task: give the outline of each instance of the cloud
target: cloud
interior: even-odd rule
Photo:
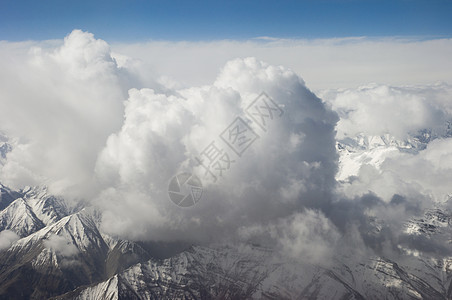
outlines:
[[[409,134],[414,134],[423,129],[432,129],[437,131],[443,129],[445,124],[452,116],[452,107],[449,100],[452,95],[452,88],[447,84],[436,84],[438,85],[396,87],[384,85],[372,85],[360,87],[356,89],[347,89],[324,91],[320,93],[320,97],[331,104],[333,109],[340,114],[341,119],[338,123],[338,140],[348,136],[353,137],[361,133],[367,136],[383,135],[388,133],[400,140],[407,138]]]
[[[424,239],[407,234],[405,224],[408,220],[423,219],[425,210],[434,207],[447,208],[451,200],[450,177],[452,171],[450,163],[452,152],[450,124],[452,118],[450,106],[451,89],[448,84],[396,87],[381,85],[371,85],[358,88],[325,91],[320,95],[341,116],[337,126],[337,138],[340,143],[340,171],[337,177],[340,181],[337,187],[337,196],[340,200],[334,202],[324,213],[342,232],[347,232],[349,224],[359,224],[359,233],[364,243],[370,248],[387,257],[401,254],[402,245],[408,245],[407,248],[436,255],[440,253],[450,253],[450,246],[441,234],[430,238],[434,246],[428,247]]]
[[[180,238],[209,240],[220,232],[230,235],[240,226],[288,215],[298,208],[306,206],[320,206],[330,201],[336,166],[336,156],[334,146],[334,127],[337,120],[336,114],[327,109],[317,97],[306,88],[302,79],[289,69],[270,65],[253,58],[233,60],[226,64],[216,80],[205,86],[174,89],[177,83],[164,87],[151,76],[140,83],[145,65],[136,60],[120,54],[112,54],[108,44],[89,33],[75,30],[63,40],[38,43],[3,43],[3,54],[13,53],[11,62],[2,59],[2,81],[0,90],[2,101],[0,128],[10,136],[18,139],[0,172],[0,180],[9,186],[20,188],[26,185],[47,184],[51,192],[69,197],[94,199],[93,203],[103,211],[103,227],[112,233],[133,238],[154,239],[169,239]],[[192,210],[182,210],[169,200],[166,190],[171,177],[181,171],[193,168],[193,161],[212,140],[219,139],[220,134],[238,116],[247,120],[245,109],[261,92],[265,92],[285,110],[283,117],[278,117],[265,132],[254,123],[253,127],[259,138],[242,158],[236,157],[229,173],[217,184],[205,183],[205,200]],[[130,88],[139,86],[144,82],[147,88]]]
[[[14,232],[9,230],[4,230],[0,232],[0,251],[6,249],[8,249],[11,245],[13,243],[18,240],[19,240],[20,237]]]
[[[49,238],[44,241],[44,246],[49,249],[51,249],[60,255],[64,257],[70,257],[75,255],[79,253],[79,251],[75,245],[69,242],[68,241],[66,237],[55,235],[51,235]]]
[[[160,78],[166,81],[170,80],[186,87],[210,84],[211,79],[216,76],[218,67],[235,58],[254,56],[273,65],[283,65],[289,67],[303,77],[309,87],[315,91],[334,88],[353,88],[373,82],[395,86],[434,83],[438,81],[452,82],[450,54],[452,50],[452,39],[439,39],[427,40],[396,38],[375,38],[358,37],[354,38],[307,40],[299,39],[280,39],[276,38],[264,40],[260,39],[241,41],[227,40],[223,41],[183,42],[154,41],[131,44],[112,44],[113,52],[134,58],[139,64],[137,68],[145,88],[147,78]]]
[[[98,151],[104,146],[106,139],[113,130],[120,128],[123,111],[122,101],[126,95],[122,74],[111,56],[108,44],[101,40],[96,40],[92,34],[76,30],[67,36],[62,44],[15,45],[19,50],[14,53],[9,44],[2,48],[2,52],[12,60],[0,60],[1,68],[0,96],[1,100],[0,126],[9,136],[20,138],[19,144],[8,155],[8,160],[0,174],[1,181],[10,186],[19,188],[25,185],[34,185],[47,183],[53,192],[66,193],[84,190],[88,191]],[[26,52],[22,47],[29,47]]]
[[[341,239],[342,235],[331,221],[321,212],[309,209],[274,221],[266,225],[240,228],[239,234],[244,240],[257,242],[267,246],[274,247],[273,240],[277,243],[277,248],[284,256],[292,258],[313,264],[325,266],[331,263]]]
[[[356,195],[365,191],[371,190],[388,202],[396,194],[411,198],[417,198],[422,195],[423,197],[432,201],[441,203],[449,200],[451,193],[450,184],[452,169],[451,163],[452,153],[452,138],[438,139],[429,143],[425,149],[416,154],[402,153],[386,159],[379,169],[369,166],[363,166],[360,171],[357,178],[344,188],[349,195]]]
[[[228,62],[212,85],[178,90],[172,95],[159,94],[150,89],[131,89],[125,107],[125,117],[123,127],[118,133],[111,135],[97,162],[96,173],[100,182],[115,189],[106,191],[98,200],[104,213],[103,226],[106,231],[119,227],[122,233],[140,238],[150,237],[156,239],[192,238],[205,241],[220,236],[231,236],[239,227],[287,216],[304,207],[321,207],[330,201],[336,167],[334,128],[337,118],[336,114],[326,108],[318,98],[306,88],[303,81],[293,72],[285,68],[272,66],[253,58],[245,58]],[[269,120],[267,131],[251,124],[260,137],[241,157],[230,151],[229,155],[234,162],[218,183],[213,184],[208,178],[203,178],[205,198],[192,209],[183,210],[173,204],[168,198],[167,191],[168,183],[172,176],[182,171],[197,172],[202,178],[204,169],[195,165],[195,159],[213,140],[223,149],[228,149],[219,136],[237,116],[247,120],[245,109],[263,90],[284,109],[283,116]]]
[[[396,86],[401,83],[420,83],[451,79],[448,55],[452,47],[449,39],[424,41],[392,39],[371,40],[367,38],[311,41],[274,39],[246,41],[182,42],[154,42],[112,46],[88,33],[75,30],[62,41],[14,43],[0,42],[0,54],[11,59],[0,59],[0,129],[15,142],[0,172],[0,182],[17,188],[46,183],[52,192],[71,198],[85,198],[102,212],[102,229],[109,234],[131,239],[180,240],[207,242],[247,237],[266,236],[286,254],[320,261],[333,255],[332,250],[349,249],[346,242],[381,251],[397,250],[396,243],[419,244],[423,242],[404,237],[400,229],[403,220],[416,216],[433,201],[446,199],[450,192],[447,185],[450,181],[450,139],[435,140],[418,153],[407,153],[396,150],[361,161],[354,169],[353,176],[337,183],[338,155],[335,148],[336,139],[354,138],[360,135],[385,135],[393,141],[406,138],[428,127],[438,136],[444,133],[444,123],[451,118],[450,87],[447,83],[416,86]],[[181,172],[195,173],[203,180],[203,197],[193,208],[180,208],[169,200],[167,191],[170,178]],[[196,161],[212,142],[229,155],[231,164],[216,183]],[[239,117],[255,132],[256,139],[240,156],[230,149],[221,133],[231,136],[230,124]],[[246,110],[263,91],[277,104],[263,128]],[[74,249],[52,236],[45,244],[66,255],[74,255]],[[305,80],[310,87],[330,89],[318,92],[323,101],[306,87]],[[352,88],[368,81],[389,82],[394,85],[375,84]],[[375,233],[375,226],[383,230]]]
[[[344,150],[341,158],[339,178],[345,182],[338,188],[349,198],[365,195],[370,191],[388,203],[396,194],[411,199],[424,198],[427,204],[431,201],[440,202],[448,200],[451,192],[448,183],[451,167],[448,162],[451,154],[450,122],[452,118],[451,102],[452,90],[449,84],[438,84],[436,85],[395,87],[381,85],[365,86],[361,88],[324,91],[321,95],[341,117],[337,125],[337,139],[344,145],[356,145],[353,153]]]

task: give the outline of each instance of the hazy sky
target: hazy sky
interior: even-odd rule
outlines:
[[[116,0],[110,1],[61,1],[55,0],[33,1],[1,0],[0,5],[0,40],[39,40],[60,38],[75,28],[95,33],[97,37],[113,42],[124,41],[139,41],[152,39],[163,40],[201,40],[224,39],[246,39],[263,36],[290,38],[325,38],[359,36],[415,36],[424,38],[447,37],[452,34],[452,2],[447,0],[331,0],[273,1],[266,0],[238,1],[186,1],[182,0],[170,1],[146,1],[142,0],[120,1]]]

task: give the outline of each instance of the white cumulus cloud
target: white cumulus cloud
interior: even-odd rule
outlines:
[[[8,160],[0,173],[0,181],[13,187],[19,188],[25,185],[34,185],[47,183],[52,190],[59,193],[87,189],[90,182],[98,152],[104,145],[107,138],[113,130],[120,128],[123,111],[122,102],[126,95],[122,82],[121,73],[111,56],[108,44],[104,41],[95,39],[92,34],[76,30],[65,38],[63,44],[53,45],[34,45],[27,51],[14,52],[10,49],[2,49],[5,54],[11,54],[12,60],[4,59],[0,60],[1,71],[0,92],[1,105],[0,114],[0,126],[9,136],[21,138],[19,144],[8,155]]]
[[[0,182],[17,189],[26,185],[47,184],[51,192],[71,198],[84,198],[102,212],[102,229],[110,234],[132,239],[211,241],[266,235],[286,253],[319,261],[331,255],[341,236],[364,235],[353,240],[375,246],[382,241],[367,235],[369,214],[382,215],[397,234],[402,218],[410,217],[410,209],[428,206],[431,201],[445,200],[450,194],[450,138],[437,139],[415,153],[392,150],[353,166],[354,177],[341,177],[342,182],[336,182],[339,157],[335,147],[336,140],[361,136],[389,136],[393,140],[403,140],[427,128],[440,136],[448,129],[443,125],[452,118],[451,89],[447,83],[431,83],[451,80],[449,55],[452,45],[449,39],[423,41],[392,39],[278,40],[191,42],[154,42],[111,46],[90,33],[74,30],[64,40],[16,43],[0,42],[0,130],[14,141],[13,150],[7,153],[0,171]],[[180,208],[170,201],[167,191],[170,178],[181,172],[194,172],[203,180],[203,197],[194,207]],[[230,165],[217,182],[206,176],[196,160],[213,141],[223,152],[229,151]],[[240,156],[233,152],[220,136],[238,116],[255,132],[256,139]],[[261,107],[267,115],[264,130],[247,112],[248,107],[263,91],[277,104],[272,113]],[[45,244],[68,256],[76,254],[72,247],[52,236]],[[2,233],[5,248],[15,239],[8,233]],[[406,201],[406,206],[390,207],[393,199]],[[306,85],[318,91],[319,99]],[[380,82],[356,88],[361,83]]]
[[[360,87],[356,89],[348,89],[324,91],[319,95],[331,104],[333,109],[339,113],[341,118],[337,127],[339,140],[347,136],[353,137],[360,133],[368,136],[381,135],[388,133],[400,139],[406,138],[410,133],[414,134],[421,129],[443,129],[445,122],[451,119],[452,113],[452,105],[450,101],[452,94],[452,88],[446,84],[436,84],[438,85],[394,87],[385,85],[372,85]]]
[[[98,179],[108,188],[98,200],[104,212],[104,229],[108,231],[118,227],[122,233],[139,237],[151,236],[156,239],[187,238],[208,239],[219,236],[219,232],[227,236],[240,227],[289,215],[305,206],[320,207],[330,201],[336,166],[336,154],[334,146],[334,127],[337,120],[336,114],[326,108],[320,100],[306,88],[303,81],[293,72],[285,68],[272,66],[253,58],[234,60],[226,64],[212,85],[179,90],[171,95],[160,94],[150,89],[130,90],[125,106],[125,119],[121,130],[109,137],[105,149],[101,152],[96,168]],[[218,146],[226,149],[219,136],[237,116],[247,119],[245,109],[261,92],[265,92],[284,109],[284,114],[269,121],[267,133],[254,124],[253,127],[260,137],[240,158],[230,150],[231,159],[235,161],[216,185],[205,181],[205,197],[192,209],[182,210],[169,201],[167,193],[168,183],[172,176],[182,171],[193,171],[194,160],[211,141],[216,141]]]

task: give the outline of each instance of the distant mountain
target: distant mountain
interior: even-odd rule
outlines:
[[[339,154],[339,170],[336,178],[340,181],[344,180],[351,176],[357,175],[359,168],[364,164],[368,164],[379,167],[386,158],[396,153],[401,152],[416,154],[425,149],[430,142],[437,139],[452,137],[452,121],[445,123],[443,128],[435,130],[427,129],[421,130],[408,136],[408,137],[402,140],[388,134],[377,136],[371,136],[363,134],[359,134],[355,136],[346,137],[337,141],[336,148]]]

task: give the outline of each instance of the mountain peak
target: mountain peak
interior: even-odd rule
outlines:
[[[12,230],[21,237],[24,237],[44,227],[43,222],[36,216],[31,208],[23,198],[18,198],[11,203],[8,207],[0,212],[0,230]]]

